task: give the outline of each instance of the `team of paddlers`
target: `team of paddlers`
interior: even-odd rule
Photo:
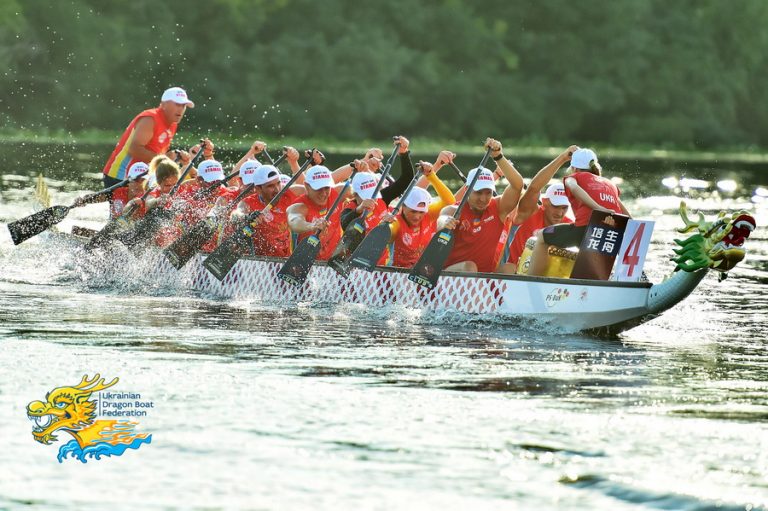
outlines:
[[[79,199],[74,205],[101,199],[110,201],[111,218],[119,218],[125,231],[156,209],[164,211],[164,223],[146,241],[166,248],[184,237],[204,219],[213,219],[215,227],[199,244],[203,253],[212,251],[235,232],[246,228],[250,240],[246,251],[256,256],[288,257],[302,239],[315,235],[321,243],[316,259],[327,260],[337,257],[344,230],[356,225],[367,233],[383,222],[389,224],[390,239],[377,264],[409,268],[416,263],[436,232],[446,228],[453,232],[453,245],[443,267],[450,271],[515,273],[526,241],[534,235],[537,239],[528,274],[539,275],[545,271],[548,246],[571,247],[580,245],[593,210],[628,215],[613,181],[603,178],[596,154],[592,150],[571,145],[536,174],[527,186],[499,141],[488,137],[483,146],[496,168],[475,167],[466,174],[463,187],[453,193],[438,175],[445,166],[461,175],[450,150],[441,151],[434,162],[411,162],[409,139],[396,135],[390,158],[379,148],[371,148],[360,158],[333,171],[324,165],[325,155],[315,148],[301,153],[293,147],[282,147],[280,159],[286,161],[291,173],[283,174],[271,159],[266,143],[257,140],[226,176],[223,165],[215,159],[214,144],[206,138],[188,151],[170,149],[174,134],[186,108],[194,106],[183,89],[176,87],[166,90],[157,108],[146,110],[135,117],[123,134],[103,170],[106,187],[128,180],[127,184],[97,198]],[[565,165],[570,169],[562,181],[549,184]],[[399,176],[394,180],[389,174],[395,160],[399,160]],[[507,181],[502,193],[496,194],[498,180]]]

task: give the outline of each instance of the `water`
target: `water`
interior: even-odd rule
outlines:
[[[403,309],[368,310],[354,305],[333,307],[304,304],[286,307],[244,301],[224,302],[182,291],[160,281],[150,289],[114,273],[107,286],[89,275],[69,241],[43,236],[14,248],[4,224],[28,213],[35,164],[26,169],[2,169],[0,216],[0,411],[0,509],[522,509],[767,509],[768,505],[768,340],[765,330],[768,273],[767,208],[756,191],[768,184],[753,170],[708,172],[709,185],[698,191],[667,190],[660,182],[675,171],[621,173],[625,190],[653,189],[651,195],[627,192],[630,211],[658,222],[646,269],[653,281],[671,270],[668,261],[679,195],[687,195],[692,208],[749,208],[761,227],[749,238],[747,259],[721,284],[711,275],[688,299],[656,320],[609,340],[510,327],[488,318],[454,315],[442,318]],[[98,373],[108,379],[120,376],[119,390],[138,393],[155,404],[138,428],[153,435],[151,443],[117,457],[89,461],[55,460],[60,446],[71,438],[64,433],[52,446],[34,442],[24,408],[54,388],[77,383],[83,375]],[[95,187],[95,171],[69,167],[57,170],[51,188],[55,203],[67,203],[81,190]],[[100,225],[107,211],[102,204],[73,211],[60,227]],[[717,192],[716,180],[735,177],[739,188],[731,195]],[[541,162],[520,169],[529,176]]]

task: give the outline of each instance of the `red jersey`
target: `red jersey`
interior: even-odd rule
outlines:
[[[110,156],[103,170],[103,174],[119,180],[125,179],[127,170],[131,165],[139,160],[134,159],[127,153],[135,134],[135,126],[139,119],[149,117],[153,119],[154,123],[153,135],[146,147],[150,151],[160,154],[167,152],[177,129],[177,123],[167,123],[161,109],[157,108],[145,110],[136,116],[127,127]]]
[[[329,219],[329,226],[320,236],[322,246],[317,258],[319,260],[327,260],[332,254],[342,235],[340,220],[341,209],[337,208]],[[308,196],[301,196],[295,203],[300,204],[304,204],[308,210],[305,218],[307,222],[311,222],[316,219],[325,217],[328,209],[338,197],[338,193],[335,189],[331,189],[328,200],[323,206],[319,206],[310,200]],[[311,231],[299,235],[298,242],[310,236],[314,231]]]
[[[479,215],[473,212],[468,206],[463,209],[459,218],[459,224],[454,231],[455,242],[452,250],[446,262],[445,267],[464,261],[473,261],[477,266],[479,272],[492,272],[496,269],[494,262],[500,238],[504,228],[504,223],[499,217],[498,199],[493,199],[483,213]]]
[[[537,210],[528,218],[520,224],[510,245],[509,257],[507,262],[517,264],[521,255],[525,248],[525,244],[535,231],[546,227],[545,221],[544,206],[539,205]],[[562,218],[562,223],[573,223],[572,219],[566,216]]]
[[[414,227],[409,226],[401,213],[397,216],[398,226],[398,230],[393,243],[394,248],[393,261],[393,266],[407,268],[413,267],[420,257],[424,250],[431,240],[436,231],[436,222],[428,213],[423,216],[420,224]]]
[[[256,226],[253,232],[253,242],[256,255],[283,257],[288,257],[291,252],[291,232],[288,226],[287,212],[286,211],[289,206],[297,201],[298,197],[293,191],[287,190],[270,211],[266,211],[262,214],[265,220]],[[263,210],[267,205],[258,194],[253,194],[246,197],[243,201],[251,211]]]
[[[579,171],[565,177],[564,181],[571,178],[575,179],[579,186],[599,205],[620,214],[622,213],[619,203],[620,191],[610,180],[593,174],[587,171]],[[584,204],[573,195],[567,185],[565,185],[565,191],[575,215],[575,226],[585,226],[589,224],[590,218],[592,213],[592,209]]]

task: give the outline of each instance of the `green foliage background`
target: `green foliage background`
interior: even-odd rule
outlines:
[[[203,130],[231,134],[259,133],[269,136],[320,137],[346,140],[383,138],[397,132],[439,139],[476,140],[488,135],[529,143],[595,143],[693,148],[734,147],[768,148],[768,92],[763,79],[768,63],[768,1],[762,0],[422,0],[131,0],[0,0],[0,128],[31,130],[121,130],[138,110],[155,105],[164,87],[183,85],[197,105],[184,121],[183,131]]]

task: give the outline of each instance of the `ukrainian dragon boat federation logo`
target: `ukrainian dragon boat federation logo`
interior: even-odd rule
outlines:
[[[142,400],[140,394],[132,393],[101,392],[119,383],[119,378],[115,377],[111,382],[105,384],[105,379],[96,374],[92,379],[85,374],[77,385],[57,387],[47,393],[44,401],[33,401],[27,405],[27,417],[35,423],[32,434],[35,441],[49,445],[59,439],[54,433],[65,432],[74,438],[60,447],[57,458],[60,463],[70,455],[85,464],[89,458],[98,460],[103,456],[120,456],[128,449],[138,449],[142,445],[151,443],[152,434],[134,432],[138,422],[126,420],[97,420],[97,416],[118,417],[144,417],[155,404],[151,401]],[[98,393],[98,401],[93,398],[93,393]]]

